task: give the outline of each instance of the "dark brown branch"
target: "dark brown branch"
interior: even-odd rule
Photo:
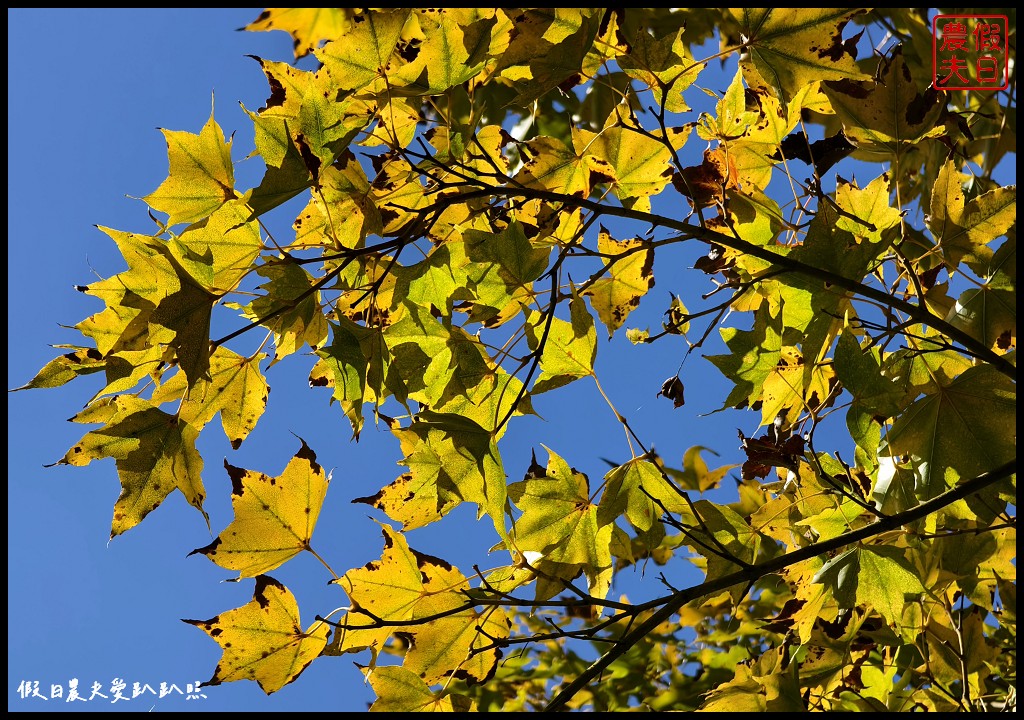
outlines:
[[[652,601],[636,607],[661,607],[620,640],[617,644],[561,690],[546,707],[545,711],[561,711],[572,697],[638,642],[690,601],[741,583],[748,583],[792,565],[897,528],[922,518],[956,501],[967,497],[1015,473],[1017,464],[1015,459],[991,471],[967,481],[928,501],[906,511],[879,520],[867,526],[752,566],[748,569],[717,578],[668,597]]]
[[[600,214],[626,218],[656,226],[670,228],[700,241],[718,244],[766,261],[783,270],[814,278],[867,298],[904,313],[918,322],[932,327],[957,341],[974,356],[989,363],[1004,375],[1016,380],[1016,367],[1005,358],[965,332],[928,311],[926,307],[913,304],[853,279],[809,265],[761,246],[706,228],[696,227],[685,222],[652,213],[647,213],[544,190],[529,188],[487,187],[477,190],[473,190],[453,198],[445,198],[446,202],[461,202],[478,197],[487,197],[495,195],[520,196],[573,205]]]

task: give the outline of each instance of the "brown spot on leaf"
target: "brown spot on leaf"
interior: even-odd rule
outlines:
[[[561,82],[558,86],[559,89],[567,93],[569,92],[580,83],[581,77],[580,73],[574,73]]]
[[[591,186],[607,183],[612,183],[615,179],[613,176],[603,172],[595,170],[591,170],[589,174],[589,182]]]
[[[282,106],[286,99],[286,91],[283,85],[268,70],[264,63],[263,59],[255,56],[248,55],[259,62],[267,78],[271,93],[260,112],[261,112],[273,107]]]
[[[195,554],[200,553],[207,555],[214,553],[221,542],[219,537],[205,547],[195,549],[189,553],[186,557],[189,557]]]
[[[815,625],[821,629],[827,636],[833,639],[838,639],[842,637],[847,627],[852,616],[852,613],[848,613],[844,616],[840,616],[836,621],[832,622],[825,621],[820,618],[816,621]]]
[[[319,174],[319,170],[321,163],[320,159],[313,153],[304,135],[300,133],[296,136],[295,141],[304,164],[314,180],[318,183]]]
[[[247,471],[244,469],[230,465],[225,458],[224,466],[232,482],[232,495],[243,495],[243,486],[242,481]]]
[[[838,24],[836,32],[832,39],[831,45],[826,48],[818,48],[817,51],[819,58],[831,60],[833,62],[838,62],[847,54],[856,60],[857,50],[856,46],[864,30],[845,41],[842,40],[842,32],[848,21],[843,21]]]
[[[272,586],[284,591],[283,586],[271,577],[264,575],[260,575],[255,577],[256,585],[254,592],[254,600],[256,600],[260,607],[266,609],[269,604],[269,599],[265,597],[265,592],[268,587]]]
[[[300,438],[302,446],[295,456],[297,458],[301,458],[306,459],[314,470],[319,471],[320,467],[317,463],[315,454],[304,441]]]
[[[531,450],[531,463],[524,477],[524,480],[535,479],[546,477],[546,469],[537,462],[535,450]]]
[[[407,62],[411,63],[418,57],[420,50],[418,41],[411,41],[413,42],[399,43],[396,49],[399,55]]]
[[[417,566],[422,569],[427,565],[434,565],[439,566],[448,571],[452,570],[453,566],[446,561],[440,558],[422,553],[415,550],[410,551],[417,560]],[[427,580],[426,575],[423,579]]]
[[[768,623],[761,627],[765,630],[776,633],[785,634],[794,625],[793,616],[806,602],[798,598],[790,598],[784,605],[779,614]]]
[[[824,81],[824,84],[834,91],[842,93],[857,99],[864,99],[870,96],[870,90],[866,84],[845,79],[834,81]]]
[[[926,117],[940,102],[940,93],[930,86],[922,93],[918,93],[908,105],[905,112],[905,118],[908,125],[915,126],[923,123]]]

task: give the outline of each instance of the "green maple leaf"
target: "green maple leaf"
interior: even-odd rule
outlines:
[[[499,535],[506,536],[504,515],[507,495],[505,475],[498,449],[490,433],[473,420],[461,415],[427,411],[421,411],[414,422],[406,428],[397,428],[392,431],[400,438],[406,457],[401,462],[409,468],[412,475],[408,488],[415,492],[419,503],[426,498],[435,504],[437,518],[461,502],[472,502],[478,505],[478,519],[485,513],[490,517]]]
[[[879,612],[888,623],[898,622],[902,617],[908,596],[917,597],[925,591],[920,579],[906,561],[903,551],[897,548],[880,546],[851,549],[825,563],[814,577],[813,582],[822,583],[831,589],[833,596],[842,608],[852,608],[859,604],[868,604]]]
[[[580,378],[592,375],[597,349],[596,332],[593,318],[587,309],[583,300],[577,297],[570,302],[570,322],[556,318],[552,318],[540,359],[540,373],[531,391],[537,394],[560,387]],[[534,352],[539,347],[545,324],[544,316],[530,314],[526,328],[528,341]]]
[[[923,500],[930,499],[956,484],[959,480],[972,478],[1011,460],[1015,455],[1015,430],[1004,421],[1015,413],[1015,386],[1012,381],[989,366],[976,366],[966,370],[951,381],[911,404],[896,420],[886,436],[886,448],[879,451],[880,456],[909,456],[914,466],[917,496]]]
[[[479,74],[488,60],[492,58],[492,31],[499,23],[500,10],[480,8],[426,8],[415,12],[422,40],[416,45],[415,57],[389,74],[389,81],[401,86],[400,92],[436,95],[470,80]]]
[[[588,480],[585,475],[571,469],[561,457],[545,447],[550,455],[545,475],[508,485],[508,496],[523,513],[515,522],[510,542],[521,553],[525,553],[528,560],[562,567],[562,577],[572,577],[581,568],[587,577],[592,595],[603,598],[608,589],[611,563],[610,547],[612,530],[610,525],[600,525],[598,521],[598,507],[590,501]]]
[[[689,508],[684,499],[665,479],[656,465],[647,459],[637,458],[612,469],[605,477],[607,483],[597,509],[597,522],[602,526],[612,523],[623,514],[634,528],[643,532],[660,527],[657,522],[664,512],[690,516]]]
[[[385,73],[393,52],[402,35],[402,31],[410,14],[409,8],[369,12],[343,36],[328,43],[314,53],[338,89],[345,91],[357,90],[367,85]]]
[[[249,220],[250,211],[243,200],[230,200],[222,205],[208,217],[190,226],[168,243],[169,250],[180,265],[214,294],[222,294],[233,290],[250,271],[253,263],[263,246],[258,223]]]
[[[722,355],[706,356],[735,386],[726,399],[723,408],[752,404],[760,399],[764,381],[775,369],[781,356],[781,338],[778,325],[771,317],[765,308],[755,313],[754,328],[748,332],[732,328],[721,328],[720,333],[730,352]]]
[[[244,310],[244,315],[253,321],[271,317],[262,323],[274,331],[275,353],[274,362],[299,350],[307,344],[314,350],[321,348],[328,337],[328,322],[320,306],[320,291],[314,289],[315,279],[301,266],[287,258],[274,258],[258,268],[257,273],[269,281],[259,286],[266,294],[253,300]]]
[[[473,711],[476,707],[472,700],[466,696],[445,691],[433,692],[419,675],[399,666],[382,666],[374,669],[370,675],[368,681],[379,698],[371,705],[370,712],[440,712]]]

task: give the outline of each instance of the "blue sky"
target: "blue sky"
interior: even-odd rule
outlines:
[[[266,79],[248,54],[289,61],[292,41],[282,33],[236,33],[261,12],[251,9],[9,9],[8,388],[21,386],[59,352],[49,345],[77,342],[78,333],[65,329],[100,309],[99,302],[72,289],[124,269],[112,243],[94,224],[135,232],[154,231],[141,198],[156,188],[167,173],[166,147],[158,127],[198,132],[209,116],[212,95],[220,127],[235,135],[233,156],[237,163],[252,149],[251,125],[238,105],[258,109],[268,95]],[[269,698],[252,682],[231,683],[202,690],[206,699],[142,697],[112,704],[111,684],[121,678],[130,698],[133,684],[185,686],[209,679],[220,656],[219,646],[180,618],[206,619],[251,600],[252,582],[223,583],[231,574],[188,552],[212,540],[203,520],[176,492],[140,526],[108,543],[111,511],[120,489],[111,459],[82,468],[42,467],[58,460],[90,427],[66,422],[100,389],[99,379],[83,378],[60,389],[9,393],[9,645],[8,709],[28,710],[364,710],[374,697],[349,657],[316,660],[298,680]],[[370,495],[400,474],[398,445],[388,432],[368,426],[356,445],[343,414],[306,383],[311,359],[292,358],[266,371],[272,390],[268,412],[237,453],[212,422],[200,440],[213,534],[231,521],[230,484],[221,462],[278,475],[304,439],[334,476],[313,544],[338,573],[379,557],[383,541],[368,506],[351,504],[351,498]],[[740,461],[736,427],[753,436],[759,418],[753,413],[708,413],[718,407],[730,386],[708,362],[692,356],[683,370],[687,405],[677,410],[656,392],[677,369],[685,346],[678,338],[634,349],[621,333],[599,350],[597,370],[604,389],[642,437],[676,467],[688,446],[707,445],[723,457],[705,456],[711,466]],[[608,467],[599,458],[630,459],[622,429],[589,380],[535,400],[541,419],[518,420],[500,445],[511,481],[523,477],[534,448],[543,463],[542,441],[597,483]],[[697,247],[672,249],[659,256],[657,284],[627,325],[658,329],[672,291],[694,309],[696,296],[713,288],[702,272],[685,271],[703,251]],[[497,539],[487,520],[477,524],[466,507],[441,523],[409,534],[412,547],[447,559],[467,571]],[[271,574],[296,593],[305,624],[346,602],[313,557],[303,555]],[[87,697],[94,681],[106,698],[79,703],[19,697],[22,681],[37,682],[43,696],[60,684],[66,697],[72,677]],[[683,561],[665,570],[677,587],[699,580]],[[239,164],[239,186],[256,185],[261,169],[253,162]],[[636,576],[612,591],[643,600]],[[696,165],[705,144],[694,137],[687,149]],[[654,571],[646,577],[650,595],[662,593]],[[292,218],[277,213],[282,234]],[[722,352],[713,335],[705,352]],[[712,88],[724,91],[731,74]]]

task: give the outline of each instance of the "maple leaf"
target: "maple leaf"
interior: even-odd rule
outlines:
[[[215,121],[211,109],[211,116],[198,135],[182,131],[162,130],[166,140],[170,167],[167,179],[152,193],[142,199],[154,209],[169,214],[168,225],[193,222],[209,216],[224,203],[235,198],[233,165],[231,159],[231,140],[225,141],[223,132]]]
[[[302,551],[311,549],[310,542],[327,490],[330,479],[317,462],[314,452],[302,440],[302,446],[279,477],[274,477],[232,466],[225,461],[224,465],[232,481],[232,502],[235,518],[212,543],[188,554],[202,553],[219,566],[240,572],[239,577],[255,577],[278,567]]]
[[[206,495],[200,476],[204,462],[194,446],[199,432],[193,427],[143,400],[127,394],[96,400],[71,420],[81,423],[103,423],[103,427],[89,432],[65,454],[57,464],[83,466],[97,459],[114,457],[122,489],[115,504],[111,533],[112,538],[134,527],[176,489],[209,520],[202,506]]]
[[[317,620],[304,632],[301,627],[298,606],[291,592],[271,577],[259,574],[256,578],[253,600],[242,607],[222,613],[206,621],[182,619],[209,634],[224,650],[211,679],[202,685],[209,686],[245,679],[256,681],[264,692],[270,695],[296,679],[319,654],[326,645],[329,629],[327,623]]]
[[[259,369],[259,362],[267,356],[260,354],[246,359],[223,347],[216,347],[210,358],[210,377],[199,381],[189,389],[184,373],[180,373],[163,383],[152,395],[152,402],[159,404],[175,400],[181,401],[177,416],[200,431],[219,412],[224,431],[233,448],[237,449],[253,429],[266,408],[270,388]]]
[[[386,547],[381,559],[349,572],[335,582],[343,587],[352,604],[346,620],[338,625],[343,638],[336,651],[344,652],[371,647],[381,648],[393,629],[383,626],[373,629],[365,620],[384,621],[405,620],[442,614],[439,622],[413,631],[414,643],[406,656],[403,666],[431,685],[453,674],[479,683],[493,673],[501,651],[477,650],[491,638],[508,636],[509,624],[500,607],[481,614],[468,608],[460,612],[450,612],[465,605],[469,583],[459,570],[441,559],[420,553],[410,548],[402,534],[382,524]]]
[[[611,526],[598,524],[597,505],[592,504],[589,497],[589,482],[585,475],[570,468],[564,460],[546,447],[549,454],[548,465],[543,476],[525,479],[508,487],[509,498],[522,510],[522,516],[516,520],[511,538],[512,545],[521,553],[533,553],[529,557],[543,559],[546,565],[557,567],[559,575],[573,577],[581,567],[589,580],[591,594],[600,598],[607,592],[610,564]]]
[[[843,40],[842,31],[851,18],[864,10],[797,8],[765,8],[761,9],[738,9],[731,11],[740,24],[744,46],[749,53],[742,63],[746,72],[758,80],[758,84],[768,84],[776,90],[781,100],[786,103],[807,84],[819,80],[856,81],[867,77],[856,64],[856,44],[859,36]]]
[[[418,674],[399,666],[380,666],[368,673],[368,680],[378,697],[369,710],[379,712],[443,712],[472,711],[477,709],[471,699],[463,695],[443,691],[434,693]]]
[[[278,30],[289,33],[293,38],[294,51],[296,60],[304,57],[319,47],[322,42],[333,39],[346,33],[354,24],[354,13],[352,8],[270,8],[264,10],[257,18],[241,29],[254,32]]]
[[[598,251],[610,257],[607,268],[610,276],[597,279],[582,294],[589,297],[595,310],[608,329],[609,338],[623,325],[628,316],[639,304],[640,300],[655,283],[653,273],[654,250],[640,238],[621,241],[616,240],[603,228],[598,240]]]
[[[863,150],[874,148],[897,154],[904,152],[907,144],[933,134],[941,128],[935,126],[939,120],[942,108],[941,94],[931,86],[922,90],[915,81],[904,59],[902,49],[898,47],[880,63],[875,80],[858,81],[852,78],[840,80],[824,79],[823,90],[829,98],[836,113],[842,119],[845,135]]]

